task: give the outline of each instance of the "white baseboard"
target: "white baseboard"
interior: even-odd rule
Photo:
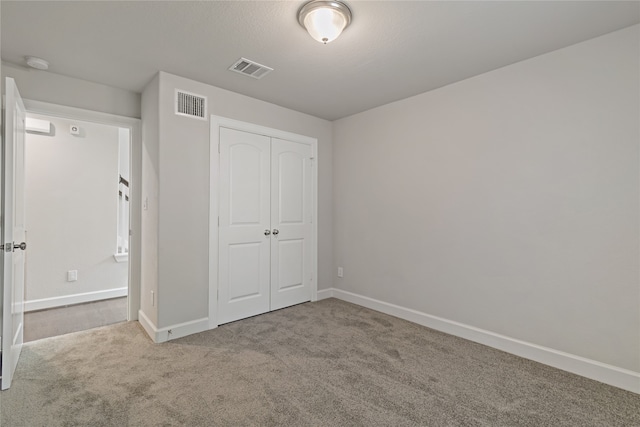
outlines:
[[[24,311],[26,312],[46,309],[70,305],[90,302],[126,296],[128,295],[128,287],[119,288],[92,292],[41,299],[31,300],[24,302]]]
[[[491,347],[531,360],[633,392],[640,394],[640,373],[621,368],[571,354],[505,336],[464,324],[370,298],[338,289],[334,288],[318,291],[318,300],[333,297],[425,326],[443,332]]]
[[[209,326],[209,319],[205,318],[161,328],[157,328],[155,324],[140,310],[139,313],[139,322],[152,340],[156,343],[162,343],[170,340],[179,338],[211,329]]]
[[[157,334],[158,330],[155,325],[145,314],[142,310],[138,310],[138,321],[141,325],[147,334],[153,341],[157,343]]]
[[[317,293],[317,301],[324,299],[330,298],[334,296],[333,292],[333,288],[331,288],[329,289],[318,290]]]

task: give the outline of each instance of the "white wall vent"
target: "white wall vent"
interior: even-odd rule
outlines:
[[[207,101],[206,97],[187,92],[180,90],[176,90],[175,111],[176,115],[186,116],[206,120],[207,118]]]
[[[233,64],[229,69],[230,70],[253,78],[260,79],[273,70],[274,69],[244,58],[241,58]]]

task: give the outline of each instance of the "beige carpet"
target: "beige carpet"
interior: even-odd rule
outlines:
[[[640,426],[640,396],[331,298],[317,303],[309,303],[229,324],[214,330],[159,345],[153,344],[135,321],[38,341],[25,345],[12,388],[0,394],[1,426],[436,426]]]
[[[76,332],[126,321],[127,317],[127,297],[116,298],[44,310],[28,312],[24,314],[24,342],[28,342],[69,333]]]

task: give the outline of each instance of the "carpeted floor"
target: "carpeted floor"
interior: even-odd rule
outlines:
[[[226,325],[213,330],[158,345],[153,344],[135,321],[33,342],[25,345],[12,388],[0,394],[1,426],[466,426],[640,426],[640,396],[618,389],[335,299],[300,305]]]
[[[37,311],[27,312],[24,316],[24,342],[28,342],[51,337],[127,321],[127,297],[109,299]]]

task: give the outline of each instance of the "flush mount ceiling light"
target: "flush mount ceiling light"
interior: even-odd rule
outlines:
[[[37,57],[30,56],[26,56],[25,59],[27,65],[35,69],[42,70],[47,70],[49,66],[49,62],[45,60]]]
[[[338,1],[333,1],[313,0],[302,6],[298,13],[298,21],[309,33],[315,40],[325,44],[335,40],[350,23],[352,19],[351,11],[345,3]]]

